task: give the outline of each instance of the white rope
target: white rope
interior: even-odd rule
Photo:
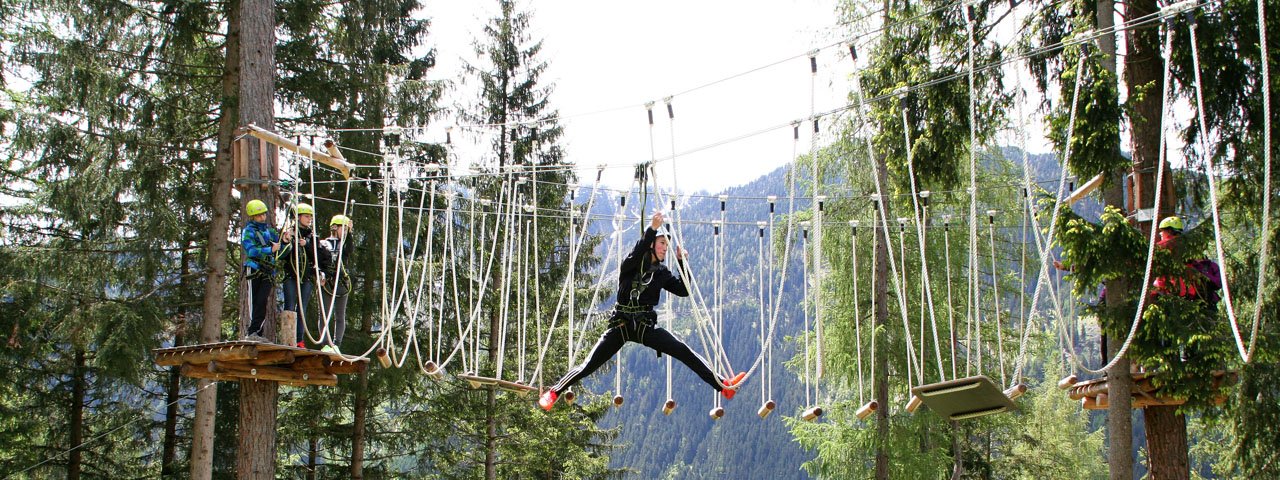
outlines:
[[[895,292],[897,297],[905,335],[909,362],[915,362],[914,341],[910,332],[904,288],[900,281],[897,265],[891,243],[885,204],[890,199],[883,195],[885,187],[880,184],[879,165],[874,159],[874,151],[869,137],[864,137],[868,157],[874,168],[876,195],[875,199],[877,206],[876,210],[880,218],[880,227],[886,240],[889,244],[886,249],[891,270]],[[860,102],[857,111],[857,120],[864,125],[866,121]],[[860,98],[863,94],[860,75],[855,80],[856,92]]]
[[[1003,329],[1000,315],[1001,305],[1001,300],[999,294],[999,278],[996,251],[994,221],[994,215],[989,215],[989,233],[992,269],[991,274],[992,281],[993,307],[996,328],[997,350],[998,361],[1001,381],[1001,385],[1007,385],[1006,366],[1004,357],[1003,338]]]
[[[857,224],[851,221],[851,251],[852,273],[852,288],[855,316],[854,320],[855,332],[855,342],[858,385],[859,404],[865,404],[864,392],[865,388],[863,373],[862,352],[862,333],[861,329],[862,317],[860,305],[860,298],[857,238]]]
[[[922,303],[928,306],[928,317],[931,326],[939,379],[944,382],[946,378],[940,347],[934,302],[932,295],[932,282],[925,249],[926,244],[924,224],[927,220],[927,206],[920,205],[920,195],[923,193],[918,191],[914,166],[914,158],[906,107],[902,111],[903,129],[910,187],[913,206],[913,222],[916,228],[922,277]],[[923,341],[924,333],[922,327],[921,338],[921,366],[925,363],[923,359],[924,351]],[[922,323],[924,319],[922,311]],[[954,346],[952,349],[954,358]]]
[[[1200,149],[1206,160],[1213,227],[1215,251],[1219,265],[1226,266],[1222,236],[1218,200],[1217,171],[1213,158],[1213,153],[1208,150],[1207,129],[1204,110],[1197,33],[1197,23],[1192,19],[1189,28],[1192,54],[1200,145]],[[1262,280],[1266,267],[1266,258],[1260,256],[1259,273],[1259,282],[1257,286],[1257,303],[1253,320],[1254,328],[1247,348],[1242,337],[1230,290],[1230,283],[1226,275],[1222,275],[1223,302],[1227,311],[1237,349],[1243,362],[1249,363],[1254,352],[1261,310],[1263,286]],[[1263,226],[1260,237],[1260,252],[1267,252],[1269,244],[1269,205],[1270,191],[1264,187],[1262,193],[1264,197]],[[1265,31],[1265,19],[1260,16],[1260,33]],[[1269,130],[1270,118],[1264,117],[1264,124]],[[1265,78],[1267,66],[1264,55],[1263,67]],[[1270,172],[1268,164],[1264,174],[1269,177]],[[1259,14],[1263,13],[1261,4],[1259,4]],[[1264,42],[1262,47],[1265,55],[1266,46]]]
[[[949,218],[944,220],[944,250],[945,254],[944,258],[946,267],[946,283],[947,304],[948,322],[950,334],[951,367],[952,378],[958,378],[957,366],[958,364],[956,351],[956,347],[958,340],[954,317],[954,304],[952,294],[952,281],[953,277],[951,269],[951,261],[949,227]]]
[[[1268,239],[1272,234],[1270,209],[1272,197],[1272,183],[1271,82],[1269,71],[1269,59],[1264,4],[1263,0],[1257,0],[1261,61],[1263,112],[1263,123],[1264,177],[1262,189],[1262,233],[1259,237],[1259,268],[1257,280],[1257,289],[1251,338],[1245,361],[1247,363],[1251,360],[1262,319],[1261,314],[1263,303],[1263,287],[1269,265],[1270,244]]]

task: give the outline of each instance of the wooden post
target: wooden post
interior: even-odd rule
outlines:
[[[298,321],[296,312],[290,311],[284,311],[279,313],[279,343],[290,346],[294,346],[298,341],[296,335],[297,321]]]

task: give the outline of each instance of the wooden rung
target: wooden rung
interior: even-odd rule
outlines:
[[[1027,385],[1023,384],[1016,384],[1003,391],[1004,395],[1011,400],[1015,400],[1024,394],[1028,389]]]
[[[439,368],[433,361],[429,361],[424,364],[423,369],[425,374],[434,379],[438,381],[443,380],[445,376],[443,369]]]
[[[772,400],[768,400],[761,406],[757,413],[762,419],[767,417],[774,411],[776,407],[776,403]]]
[[[576,395],[573,390],[569,390],[564,392],[562,397],[567,403],[573,404],[576,400]]]
[[[390,368],[392,364],[391,363],[387,350],[385,348],[379,347],[376,351],[376,355],[380,363],[383,368]]]
[[[709,413],[710,417],[714,420],[720,420],[725,414],[725,410],[721,407],[716,407],[711,409]]]
[[[1065,390],[1070,388],[1079,382],[1077,375],[1072,374],[1060,380],[1057,384],[1058,388]]]
[[[863,420],[865,419],[877,410],[878,406],[878,402],[874,400],[868,402],[858,409],[855,413],[855,415],[858,419]]]
[[[823,408],[817,406],[809,408],[802,413],[802,419],[806,421],[813,421],[824,414]]]
[[[662,411],[664,415],[670,415],[677,405],[674,399],[668,399],[664,404]]]
[[[920,397],[913,395],[909,401],[906,407],[906,411],[909,413],[914,413],[920,406],[923,402]]]
[[[624,402],[624,398],[620,395],[615,395],[617,396],[614,396],[612,401],[615,408],[620,407],[622,406]]]
[[[1090,193],[1098,188],[1102,184],[1104,177],[1102,174],[1098,174],[1081,186],[1067,196],[1065,200],[1068,205],[1076,203]]]

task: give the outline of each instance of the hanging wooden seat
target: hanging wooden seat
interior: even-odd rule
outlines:
[[[488,377],[479,376],[471,373],[467,373],[457,375],[458,378],[467,382],[472,389],[495,388],[520,394],[525,395],[532,393],[538,393],[539,389],[533,386],[511,381]]]
[[[962,420],[1009,411],[1017,408],[1009,395],[999,389],[988,377],[980,375],[920,386],[912,388],[913,396],[941,416],[954,420]],[[1016,387],[1010,390],[1019,394],[1025,390]]]
[[[1069,381],[1069,377],[1058,384],[1067,391],[1070,398],[1081,402],[1082,408],[1089,410],[1106,410],[1109,405],[1109,386],[1106,377],[1081,382]],[[1153,406],[1176,406],[1186,403],[1186,399],[1162,396],[1159,388],[1154,385],[1148,372],[1137,372],[1132,374],[1133,382],[1131,408],[1140,409]],[[1236,371],[1214,371],[1212,387],[1216,390],[1222,386],[1234,384],[1239,379]],[[1216,404],[1222,404],[1226,399],[1226,395],[1215,395],[1212,401]]]
[[[216,380],[254,380],[275,381],[295,386],[317,385],[334,386],[337,382],[337,375],[358,373],[367,370],[368,359],[349,361],[340,354],[276,344],[239,340],[217,343],[153,349],[157,366],[166,367],[178,366],[182,375],[194,378]]]

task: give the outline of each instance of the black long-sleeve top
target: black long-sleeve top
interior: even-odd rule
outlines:
[[[643,271],[644,275],[640,280],[646,284],[637,301],[637,305],[654,307],[659,303],[661,290],[666,290],[680,297],[687,297],[689,292],[682,278],[674,275],[663,263],[655,261],[651,255],[657,232],[652,228],[647,228],[642,239],[636,243],[632,250],[621,264],[618,286],[617,301],[619,305],[627,305],[630,301],[633,279]],[[672,245],[667,253],[668,257],[677,255]],[[676,256],[680,270],[684,270],[683,261]]]
[[[320,271],[332,271],[331,259],[324,247],[318,244],[319,240],[311,228],[298,226],[296,235],[289,243],[283,243],[281,249],[277,255],[278,261],[287,277],[315,280],[317,264]],[[296,251],[294,249],[300,240],[305,240],[307,244]]]

